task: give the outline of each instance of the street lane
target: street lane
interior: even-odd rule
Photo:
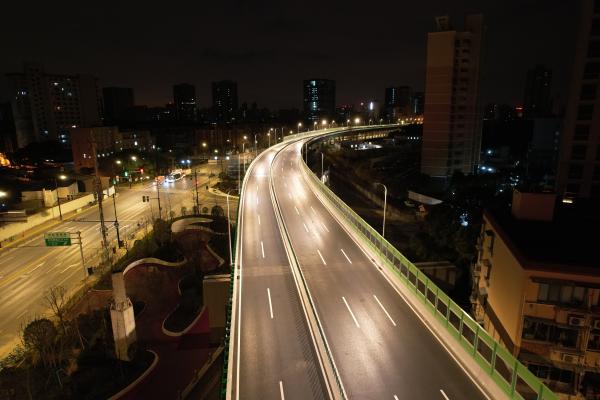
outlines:
[[[236,332],[237,336],[233,347],[235,364],[229,367],[234,368],[235,398],[244,399],[299,399],[326,399],[318,362],[281,237],[270,198],[268,174],[270,162],[276,151],[270,150],[262,154],[253,165],[245,185],[245,193],[241,208],[242,217],[239,229],[242,239],[240,259],[241,277],[239,284],[238,311]]]
[[[358,246],[321,203],[304,181],[299,165],[301,142],[289,146],[276,157],[273,166],[273,181],[296,255],[307,280],[343,383],[349,398],[364,399],[381,399],[397,397],[403,399],[441,399],[443,391],[451,399],[485,399],[486,397],[435,338]]]

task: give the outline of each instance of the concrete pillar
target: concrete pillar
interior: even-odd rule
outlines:
[[[115,342],[115,350],[117,358],[124,361],[129,361],[130,359],[128,354],[129,346],[136,341],[136,337],[134,313],[132,304],[130,300],[127,296],[125,287],[124,276],[122,272],[113,272],[112,277],[113,297],[110,304],[110,311],[114,342]]]

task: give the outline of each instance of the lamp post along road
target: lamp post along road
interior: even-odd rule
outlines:
[[[387,186],[381,183],[377,182],[375,184],[383,186],[384,190],[384,201],[383,214],[383,218],[382,237],[386,238],[385,237],[385,226],[386,216],[387,196]]]
[[[324,169],[324,155],[322,151],[321,153],[321,180],[323,183]]]

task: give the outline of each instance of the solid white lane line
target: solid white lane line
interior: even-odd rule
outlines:
[[[349,263],[352,264],[352,262],[348,256],[343,249],[340,249],[343,254]]]
[[[395,327],[396,325],[396,324],[389,314],[388,312],[377,297],[377,296],[373,294],[373,296],[377,302],[388,318]]]
[[[283,387],[282,381],[279,381],[279,385],[280,391],[281,400],[285,400],[284,392]]]
[[[261,241],[261,246],[262,258],[265,258],[264,248],[263,241]]]
[[[325,231],[329,232],[328,228],[321,222],[320,223],[324,230],[327,230]]]
[[[397,395],[392,396],[394,397],[394,400],[399,400],[399,397],[398,399]]]
[[[355,324],[358,327],[356,328],[360,328],[360,326],[348,303],[345,298],[345,297],[342,296],[342,299],[346,306],[353,319]]]
[[[297,214],[300,215],[299,211],[295,205],[294,208]]]
[[[45,264],[46,261],[43,262],[39,264],[34,268],[29,272],[33,272]]]
[[[268,300],[269,302],[270,318],[273,319],[273,315],[272,302],[270,293],[270,289],[268,288],[267,287]]]
[[[441,388],[440,391],[445,400],[450,400],[449,398]]]
[[[261,225],[261,223],[260,214],[256,215],[258,216],[258,224]]]
[[[323,264],[326,265],[327,265],[325,260],[322,255],[319,249],[317,249],[318,255],[319,255],[321,259]]]
[[[72,267],[78,265],[76,264],[71,264],[60,272],[61,274],[72,268]]]
[[[308,228],[304,222],[303,225],[307,233],[309,232]]]

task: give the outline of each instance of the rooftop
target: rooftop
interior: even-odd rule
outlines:
[[[578,201],[574,204],[566,204],[558,203],[555,208],[554,219],[550,221],[539,221],[523,220],[515,218],[508,207],[503,209],[485,211],[485,216],[494,227],[516,257],[526,269],[540,269],[574,273],[600,273],[599,231],[600,225],[600,203]]]

